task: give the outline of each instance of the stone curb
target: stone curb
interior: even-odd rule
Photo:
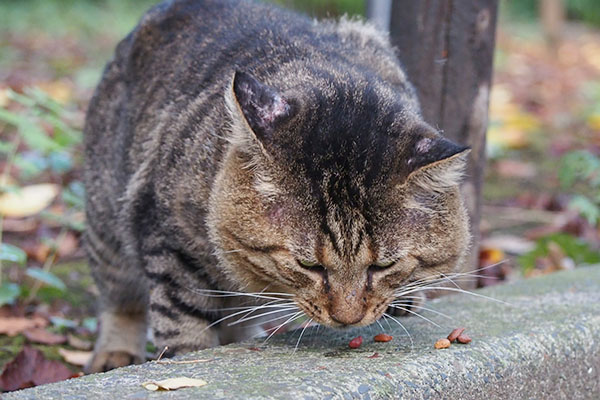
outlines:
[[[507,305],[480,297],[459,294],[428,302],[426,306],[441,314],[427,311],[421,315],[437,323],[438,327],[418,317],[402,318],[401,322],[411,334],[412,343],[403,330],[393,322],[381,326],[395,338],[389,343],[374,343],[372,337],[383,329],[377,325],[352,331],[334,331],[316,328],[307,329],[295,352],[299,331],[271,339],[266,346],[258,341],[209,349],[187,355],[178,360],[205,360],[188,364],[159,364],[152,362],[6,394],[4,399],[261,399],[466,399],[579,399],[600,398],[600,266],[590,266],[486,289],[475,293],[511,303]],[[149,392],[140,385],[144,382],[177,376],[201,378],[208,382],[207,386],[166,392]],[[469,345],[453,344],[449,349],[435,350],[432,344],[458,326],[464,326],[473,340]],[[347,341],[360,334],[366,339],[360,349],[348,349]]]

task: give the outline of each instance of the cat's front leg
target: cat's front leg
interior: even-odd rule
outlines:
[[[203,279],[204,273],[195,274],[192,269],[196,266],[183,265],[181,258],[167,251],[163,251],[146,257],[146,274],[150,282],[149,318],[155,344],[158,352],[162,352],[166,347],[165,355],[170,356],[220,345],[218,329],[219,321],[224,315],[221,310],[225,307],[224,298],[210,291],[219,289],[212,287],[210,283]]]

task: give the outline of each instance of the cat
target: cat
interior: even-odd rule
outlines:
[[[337,328],[368,325],[380,319],[399,290],[419,280],[452,272],[464,261],[470,240],[467,215],[458,188],[469,149],[444,138],[421,118],[418,100],[386,35],[365,23],[347,18],[318,22],[275,6],[246,0],[175,0],[162,2],[146,13],[133,31],[118,46],[89,105],[85,126],[86,248],[99,295],[99,335],[88,373],[144,361],[148,323],[158,349],[167,346],[170,355],[236,341],[260,334],[260,328],[250,322],[228,325],[252,297],[230,294],[246,292],[283,310],[299,310],[318,323]]]

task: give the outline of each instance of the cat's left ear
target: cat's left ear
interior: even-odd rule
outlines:
[[[251,75],[244,72],[235,72],[232,83],[231,91],[228,95],[227,101],[231,112],[234,119],[234,125],[236,121],[239,129],[243,127],[238,125],[246,125],[252,135],[259,141],[263,149],[267,148],[277,130],[291,118],[294,107],[290,100],[286,98],[274,89],[260,82]],[[243,120],[244,124],[238,124],[236,118]]]
[[[470,147],[457,144],[439,135],[433,135],[431,136],[423,136],[417,137],[409,146],[408,153],[405,160],[408,173],[407,182],[417,185],[429,191],[440,192],[444,191],[459,184],[463,177],[468,155],[470,151]]]

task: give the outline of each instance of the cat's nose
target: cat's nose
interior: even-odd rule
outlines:
[[[366,299],[363,292],[355,289],[346,291],[345,293],[337,293],[332,296],[329,308],[329,315],[332,320],[343,325],[351,325],[359,323],[365,317],[366,311]]]
[[[365,315],[364,311],[360,313],[349,312],[351,313],[335,312],[337,313],[330,313],[330,318],[334,321],[343,325],[352,325],[357,323],[361,321]]]

